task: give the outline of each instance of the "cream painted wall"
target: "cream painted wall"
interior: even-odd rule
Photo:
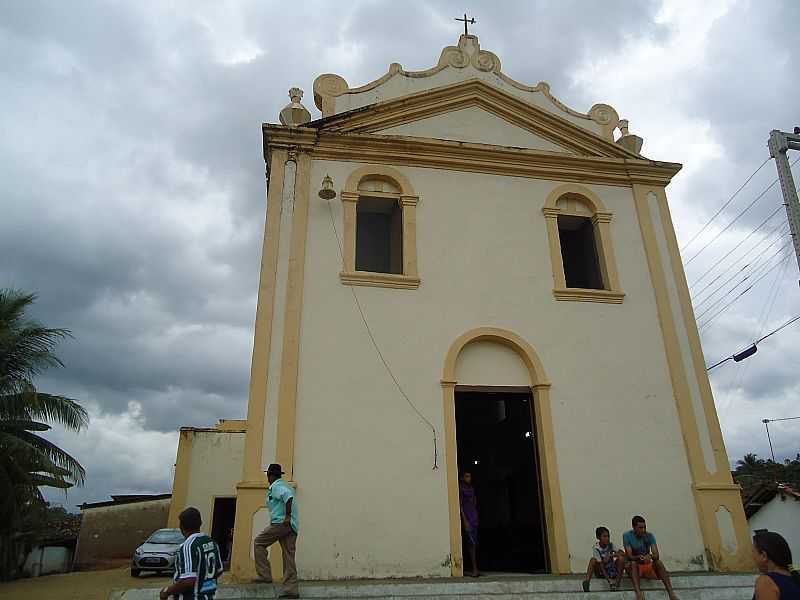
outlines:
[[[462,385],[530,386],[530,377],[527,368],[517,353],[509,347],[493,342],[478,341],[467,345],[460,354],[456,362],[456,373],[458,382]]]
[[[800,562],[800,500],[787,495],[784,501],[777,495],[748,520],[748,526],[752,533],[759,529],[766,529],[780,533],[786,540],[790,547],[795,565]]]
[[[191,447],[188,488],[185,506],[194,506],[200,510],[202,516],[204,531],[211,532],[214,496],[236,496],[236,484],[241,478],[245,434],[241,432],[194,431]]]
[[[331,174],[338,190],[359,163],[313,162],[301,335],[294,472],[302,514],[299,567],[302,578],[450,575],[441,378],[444,358],[451,343],[465,331],[484,325],[508,329],[525,338],[537,351],[550,381],[556,446],[572,570],[584,570],[598,524],[607,525],[618,543],[633,514],[642,513],[657,536],[662,555],[670,569],[697,569],[704,552],[650,278],[630,189],[590,185],[615,216],[611,226],[625,301],[620,305],[555,301],[542,206],[547,193],[561,182],[400,167],[421,198],[416,212],[420,285],[418,290],[355,287],[378,344],[407,394],[438,432],[438,469],[434,470],[431,432],[399,394],[372,348],[349,289],[338,281],[342,266],[326,203],[313,194],[325,174]],[[510,364],[513,358],[491,346],[467,350],[459,365],[459,376],[470,383],[519,383],[519,370]],[[341,204],[337,197],[331,204],[341,236]]]
[[[451,140],[478,143],[544,150],[566,153],[571,153],[563,147],[531,133],[479,107],[469,107],[389,128],[375,133],[387,135],[396,135]]]

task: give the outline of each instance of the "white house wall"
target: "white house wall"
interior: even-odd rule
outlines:
[[[748,526],[752,532],[761,529],[778,532],[786,539],[789,544],[795,564],[800,563],[800,501],[788,496],[784,501],[777,495],[748,520]]]

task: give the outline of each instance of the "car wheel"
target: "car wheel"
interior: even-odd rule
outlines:
[[[136,568],[131,568],[130,573],[132,577],[138,577],[140,573],[140,569]]]

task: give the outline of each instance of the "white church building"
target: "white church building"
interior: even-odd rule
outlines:
[[[231,421],[216,429],[184,430],[178,455],[170,521],[188,504],[201,507],[207,527],[235,520],[231,569],[242,581],[253,576],[252,539],[267,523],[265,466],[280,462],[296,490],[300,522],[297,561],[301,579],[462,576],[464,566],[457,479],[464,469],[473,473],[481,518],[479,560],[485,571],[558,574],[584,571],[598,525],[606,525],[618,545],[634,514],[644,515],[669,570],[738,570],[751,567],[749,537],[738,486],[733,483],[664,189],[682,166],[643,157],[641,140],[611,106],[597,103],[585,114],[560,103],[545,82],[527,86],[504,74],[498,56],[481,48],[476,36],[463,34],[428,71],[411,72],[394,63],[375,81],[353,88],[340,75],[320,74],[312,88],[322,118],[312,121],[296,88],[279,124],[262,125],[267,173],[266,220],[246,421]]]

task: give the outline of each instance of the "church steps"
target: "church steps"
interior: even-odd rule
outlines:
[[[490,598],[494,600],[591,600],[634,600],[630,580],[623,580],[623,591],[609,592],[605,583],[593,580],[593,589],[588,593],[581,592],[581,578],[573,576],[563,577],[539,576],[526,577],[506,576],[492,576],[474,580],[454,580],[450,579],[306,582],[301,583],[301,597],[323,600],[470,600],[480,598]],[[751,600],[755,574],[719,575],[715,574],[675,574],[672,579],[679,600]],[[266,584],[221,585],[216,596],[216,600],[258,600],[275,597],[275,587]],[[668,600],[659,581],[644,581],[643,586],[647,600]],[[112,595],[112,600],[142,600],[153,598],[151,590],[130,590]]]

